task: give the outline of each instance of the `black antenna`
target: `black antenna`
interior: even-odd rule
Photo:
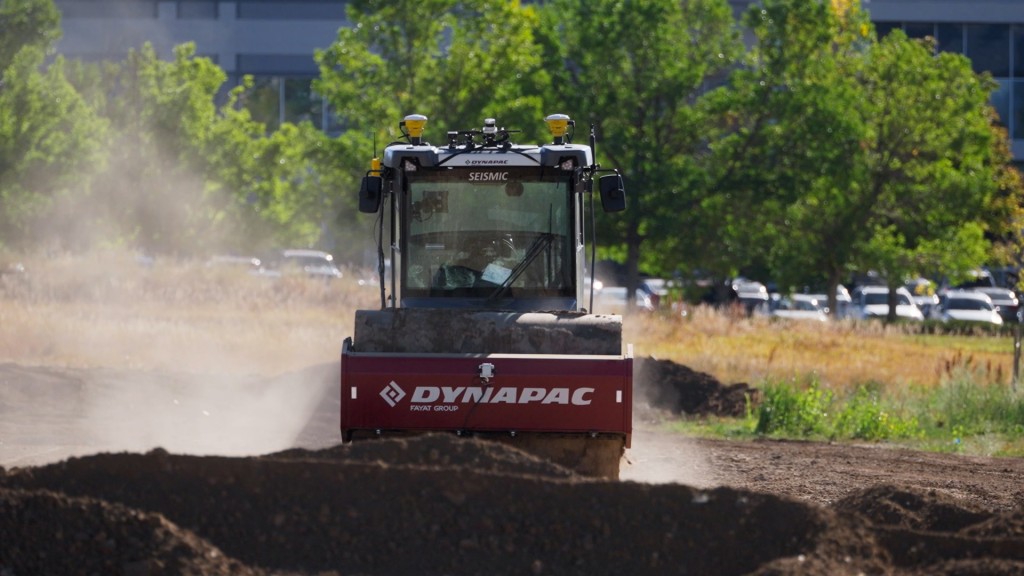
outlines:
[[[589,138],[589,142],[593,157],[592,161],[591,172],[588,177],[585,187],[590,199],[591,248],[590,285],[589,303],[588,310],[593,313],[593,304],[595,288],[594,286],[596,279],[596,262],[597,240],[595,213],[593,194],[593,171],[597,169],[596,152],[596,128],[594,123],[591,123]]]

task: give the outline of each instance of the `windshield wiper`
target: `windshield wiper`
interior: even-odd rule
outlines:
[[[517,263],[508,276],[490,295],[487,299],[487,303],[492,303],[502,296],[537,257],[541,253],[547,249],[552,243],[556,234],[548,232],[539,234],[528,248],[522,260]]]

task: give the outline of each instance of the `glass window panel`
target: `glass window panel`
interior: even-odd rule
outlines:
[[[1024,77],[1024,25],[1014,25],[1013,29],[1014,47],[1013,45],[1014,73],[1014,77]]]
[[[66,0],[55,3],[60,11],[63,18],[156,18],[158,14],[158,0],[78,0],[72,1]]]
[[[960,53],[964,53],[964,26],[961,24],[938,24],[937,28],[938,36],[938,46],[939,50],[945,52]]]
[[[1011,137],[1014,139],[1024,139],[1024,81],[1014,81],[1014,89],[1012,102],[1013,106],[1012,113],[1013,124]]]
[[[265,76],[254,78],[254,86],[244,94],[243,105],[248,109],[254,120],[264,123],[268,131],[276,130],[280,126],[281,106],[280,96],[281,92],[282,78]]]
[[[237,5],[237,14],[239,19],[301,20],[344,20],[346,13],[345,2],[338,0],[323,0],[251,1],[240,0]]]
[[[1010,127],[1011,91],[1011,82],[1005,78],[998,81],[999,87],[991,94],[991,103],[998,114],[1001,125]]]
[[[881,38],[885,36],[890,32],[895,29],[902,29],[901,23],[897,22],[875,22],[874,24],[877,36]]]
[[[503,282],[522,295],[569,295],[574,288],[572,276],[572,195],[565,177],[553,172],[545,175],[533,169],[502,169],[502,170],[410,172],[406,208],[410,215],[404,253],[408,256],[403,263],[408,294],[418,296],[466,296],[489,297]]]
[[[178,19],[216,19],[218,16],[218,4],[216,0],[180,0],[178,4]]]
[[[905,26],[905,31],[908,37],[918,39],[928,37],[935,37],[935,25],[932,23],[907,23]]]
[[[284,80],[285,86],[285,121],[297,124],[304,121],[308,121],[314,124],[317,128],[322,129],[323,121],[322,98],[312,90],[311,85],[313,78],[288,78]]]
[[[972,61],[975,71],[979,72],[988,71],[994,76],[1009,76],[1010,36],[1010,25],[968,24],[966,28],[967,36],[966,54]]]
[[[278,54],[238,54],[237,59],[238,70],[243,73],[266,76],[315,76],[319,74],[319,69],[311,54],[298,55]]]

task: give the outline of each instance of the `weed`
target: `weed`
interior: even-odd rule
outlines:
[[[827,430],[826,421],[834,394],[821,388],[816,380],[812,380],[809,386],[803,391],[798,390],[793,384],[784,382],[766,385],[763,392],[764,396],[759,412],[755,433],[760,434],[783,434],[801,437],[823,436]]]

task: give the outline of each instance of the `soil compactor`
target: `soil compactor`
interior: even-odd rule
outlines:
[[[405,140],[388,145],[363,179],[358,199],[361,212],[378,213],[377,248],[381,309],[356,311],[354,332],[342,346],[340,427],[343,441],[405,434],[443,431],[506,442],[590,476],[618,478],[620,460],[629,444],[632,427],[632,347],[622,341],[622,317],[588,312],[587,253],[593,230],[593,184],[596,180],[604,211],[623,211],[626,201],[620,173],[594,164],[594,129],[588,145],[571,143],[575,123],[559,113],[546,118],[553,142],[541,145],[514,145],[509,131],[487,118],[482,129],[448,132],[446,146],[433,146],[422,139],[427,117],[411,114],[399,124]],[[384,243],[384,228],[389,228],[389,243]]]

